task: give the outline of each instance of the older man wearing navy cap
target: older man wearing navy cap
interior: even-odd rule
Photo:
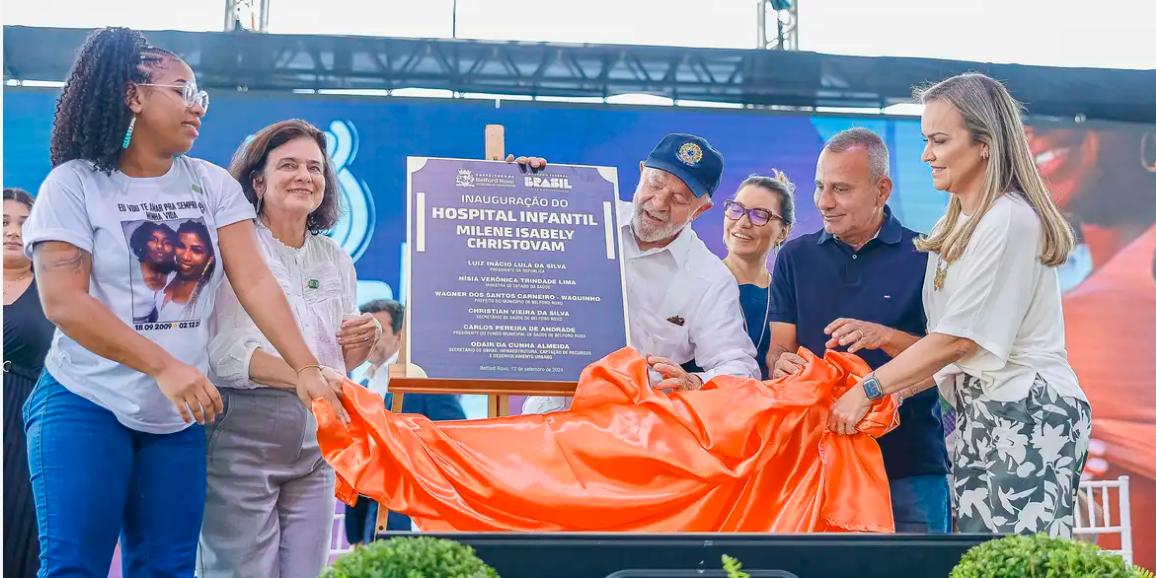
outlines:
[[[698,237],[689,225],[712,206],[712,196],[720,182],[724,158],[705,139],[693,135],[677,133],[666,135],[641,164],[641,177],[632,203],[620,202],[618,219],[621,226],[632,346],[649,357],[652,385],[661,389],[695,389],[719,374],[759,378],[755,349],[744,327],[737,284],[732,274]],[[530,397],[524,407],[524,413],[542,413],[567,407],[567,398]]]

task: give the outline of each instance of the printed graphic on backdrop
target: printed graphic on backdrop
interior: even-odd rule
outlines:
[[[1084,125],[1038,121],[1028,128],[1029,142],[1038,167],[1054,199],[1073,224],[1087,268],[1078,284],[1064,294],[1065,339],[1070,361],[1092,406],[1092,442],[1085,477],[1110,480],[1129,476],[1135,562],[1156,569],[1156,397],[1153,392],[1156,358],[1152,354],[1152,344],[1156,338],[1156,127],[1148,125]],[[1119,548],[1118,536],[1102,537],[1100,544],[1110,548]],[[1112,512],[1113,519],[1120,519],[1118,510]]]
[[[481,153],[484,124],[504,124],[518,151],[588,165],[615,166],[628,200],[638,179],[638,162],[671,127],[706,137],[725,154],[727,165],[715,206],[694,223],[694,229],[715,254],[723,255],[721,203],[747,175],[779,167],[798,183],[794,236],[816,231],[822,224],[807,187],[824,140],[844,127],[865,126],[882,135],[891,152],[891,175],[896,185],[889,205],[904,223],[925,233],[942,214],[947,195],[932,188],[928,166],[920,160],[923,143],[918,118],[834,115],[779,115],[760,110],[705,110],[688,107],[623,107],[504,101],[501,107],[471,99],[403,99],[278,95],[254,92],[221,94],[192,154],[225,167],[244,136],[271,122],[294,117],[312,118],[332,131],[331,118],[356,126],[359,144],[348,168],[373,190],[372,245],[357,263],[359,279],[388,283],[404,301],[405,255],[410,254],[405,223],[405,156],[470,157]],[[1061,270],[1068,354],[1092,406],[1094,440],[1088,474],[1098,480],[1130,475],[1133,534],[1137,562],[1156,568],[1156,396],[1152,395],[1156,358],[1151,353],[1156,327],[1156,125],[1027,118],[1031,151],[1049,188],[1078,233],[1080,247]],[[56,93],[34,89],[4,87],[3,184],[35,191],[51,168],[47,154]],[[146,219],[143,213],[125,214],[124,220]],[[1103,536],[1099,543],[1111,545],[1117,536]],[[484,407],[470,417],[485,416]]]
[[[201,218],[126,221],[121,224],[134,260],[130,272],[133,323],[139,331],[168,328],[175,325],[181,328],[196,327],[208,312],[202,304],[212,300],[204,298],[204,289],[212,278],[217,261],[208,227]]]
[[[337,120],[331,122],[326,134],[327,152],[338,180],[341,197],[342,214],[329,235],[357,262],[367,249],[372,239],[376,221],[376,213],[372,192],[364,180],[357,177],[350,168],[357,155],[359,144],[359,138],[355,125],[350,121]]]
[[[612,168],[553,165],[539,173],[526,173],[510,162],[409,158],[409,253],[408,328],[409,360],[431,378],[575,381],[587,365],[626,345],[627,333],[622,262],[615,216],[618,177]]]
[[[376,223],[376,210],[371,189],[365,181],[354,174],[351,167],[357,156],[360,140],[355,124],[346,120],[333,120],[324,132],[326,139],[326,151],[338,180],[342,211],[337,222],[328,234],[357,262],[367,249],[372,238]],[[241,144],[248,143],[255,135],[247,134]]]

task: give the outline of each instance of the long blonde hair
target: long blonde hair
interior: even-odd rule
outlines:
[[[1036,166],[1027,141],[1020,114],[1021,104],[1014,99],[1000,82],[979,73],[967,73],[948,78],[928,88],[917,90],[914,96],[925,104],[934,101],[948,102],[960,112],[973,141],[987,145],[989,154],[983,191],[978,210],[962,227],[957,227],[963,204],[956,195],[952,196],[945,214],[936,225],[930,237],[918,239],[915,246],[920,250],[938,253],[942,259],[950,263],[961,256],[979,222],[1001,194],[1019,192],[1031,206],[1042,222],[1044,240],[1040,260],[1047,266],[1057,266],[1065,262],[1075,243],[1074,235],[1069,224],[1051,197]]]

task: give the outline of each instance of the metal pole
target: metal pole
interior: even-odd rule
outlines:
[[[269,27],[269,11],[271,0],[260,0],[259,24],[258,22],[259,32],[268,33]]]
[[[767,14],[766,5],[769,0],[757,0],[757,38],[756,49],[766,49],[766,20]]]
[[[227,32],[234,30],[234,22],[235,18],[234,13],[234,0],[225,0],[224,31]]]
[[[778,49],[783,50],[787,49],[784,33],[784,25],[782,15],[776,10],[777,35]]]
[[[457,0],[453,0],[452,7],[452,38],[456,39],[456,26],[457,4]]]

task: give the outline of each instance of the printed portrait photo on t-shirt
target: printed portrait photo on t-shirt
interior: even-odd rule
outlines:
[[[131,287],[134,323],[141,324],[194,321],[201,320],[205,312],[200,305],[205,288],[211,279],[216,265],[216,258],[209,230],[201,218],[158,221],[141,220],[122,223],[134,262],[131,268],[132,282]]]

